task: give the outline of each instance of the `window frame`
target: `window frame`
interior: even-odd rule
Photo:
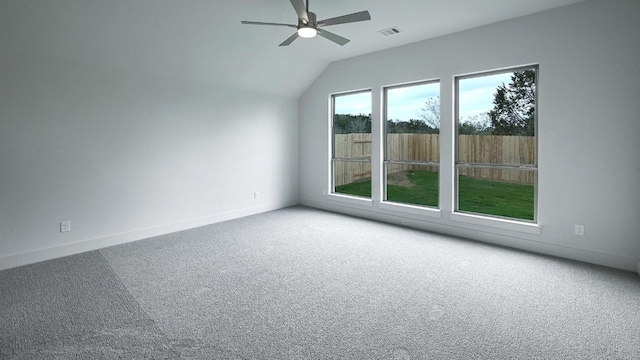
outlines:
[[[381,156],[382,160],[381,167],[381,180],[382,190],[380,204],[382,206],[389,205],[398,207],[399,206],[411,212],[427,210],[434,213],[438,218],[440,215],[440,201],[441,197],[440,190],[440,186],[438,186],[438,204],[434,206],[406,203],[391,201],[387,200],[387,168],[389,164],[406,165],[433,166],[438,168],[438,184],[440,181],[441,161],[442,155],[441,146],[439,145],[437,162],[427,161],[401,160],[388,160],[387,157],[388,113],[388,90],[424,85],[434,84],[438,84],[439,89],[438,94],[441,94],[441,82],[439,78],[434,79],[420,80],[398,84],[383,86],[381,93],[381,104],[382,108],[381,127],[382,142],[381,147]],[[443,136],[439,131],[438,135]],[[442,117],[440,121],[442,124]]]
[[[508,229],[515,226],[522,225],[528,226],[532,225],[531,232],[539,234],[538,194],[539,156],[539,127],[538,123],[539,113],[539,64],[532,64],[487,71],[455,76],[454,79],[454,105],[453,134],[454,138],[453,175],[453,195],[452,219],[464,221],[468,220],[472,223],[482,224],[487,220],[497,220]],[[533,165],[518,165],[496,164],[474,163],[459,163],[459,140],[460,104],[459,81],[462,79],[467,79],[521,71],[524,70],[535,70],[535,96],[534,113],[535,161]],[[534,184],[534,201],[533,220],[514,218],[496,215],[466,211],[460,211],[459,206],[459,168],[482,168],[533,171]]]
[[[364,157],[358,158],[337,158],[335,155],[335,134],[334,130],[335,120],[335,103],[336,97],[368,93],[370,94],[370,99],[371,109],[373,113],[373,90],[369,88],[333,93],[329,96],[330,105],[329,103],[329,133],[330,139],[329,165],[330,169],[329,176],[329,190],[328,194],[338,199],[346,200],[347,202],[354,201],[362,202],[363,201],[368,203],[372,201],[373,197],[373,185],[371,196],[367,197],[355,195],[336,192],[336,161],[363,163],[369,163],[371,168],[373,169],[373,165],[372,156],[368,158]],[[372,145],[373,143],[373,128],[370,134]],[[371,180],[373,180],[373,171],[372,174]]]

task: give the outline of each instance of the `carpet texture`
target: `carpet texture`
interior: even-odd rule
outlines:
[[[640,359],[640,281],[637,274],[545,256],[299,207],[294,207],[0,272],[0,359],[124,358],[187,359],[550,359]]]
[[[141,308],[115,275],[102,255],[96,251],[8,270],[0,272],[0,353],[0,358],[9,359],[130,358],[161,358],[173,354],[174,359],[179,355],[172,351],[166,336]]]

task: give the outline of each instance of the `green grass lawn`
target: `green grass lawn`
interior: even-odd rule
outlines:
[[[504,217],[528,220],[534,220],[534,185],[513,183],[479,179],[460,175],[459,182],[459,210],[461,211],[500,216]],[[387,200],[402,203],[438,207],[438,173],[423,171],[407,171],[407,178],[413,186],[387,185]],[[347,194],[366,197],[371,197],[371,180],[366,180],[336,187],[336,193]]]
[[[335,192],[337,193],[364,197],[371,198],[371,179],[362,180],[339,186],[336,187]]]
[[[387,190],[387,200],[395,202],[417,205],[423,205],[427,206],[438,207],[438,200],[439,178],[437,172],[417,171],[407,171],[406,173],[407,179],[415,186],[411,187],[395,185],[388,185]]]

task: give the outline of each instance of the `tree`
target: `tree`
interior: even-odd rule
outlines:
[[[365,118],[361,117],[357,117],[348,123],[345,129],[346,133],[364,133],[369,132],[371,131],[367,131],[367,127],[370,126],[370,121],[367,121]]]
[[[439,134],[439,129],[430,126],[422,120],[416,119],[410,119],[409,121],[391,120],[387,120],[387,133],[410,133],[433,134]]]
[[[336,134],[359,133],[371,133],[371,114],[366,115],[364,114],[355,115],[347,114],[334,114],[334,131]]]
[[[492,133],[491,123],[490,122],[488,113],[481,113],[465,118],[461,117],[458,124],[458,134],[463,135],[484,135]]]
[[[430,98],[425,102],[425,106],[421,110],[419,116],[427,127],[421,127],[421,131],[404,131],[406,132],[439,133],[440,119],[440,96]],[[458,134],[474,135],[489,134],[491,133],[491,124],[489,120],[488,113],[482,113],[464,118],[460,118],[458,126]],[[415,120],[410,120],[408,127],[410,130],[416,128]]]
[[[419,114],[420,119],[424,121],[427,126],[434,129],[439,129],[440,125],[440,96],[428,98],[425,102],[425,106],[421,108],[421,112]]]
[[[494,135],[509,135],[532,136],[535,134],[535,107],[536,95],[535,70],[525,70],[514,72],[508,85],[503,84],[497,88],[493,102],[494,106],[493,110],[489,111],[489,115],[491,122],[492,131]]]

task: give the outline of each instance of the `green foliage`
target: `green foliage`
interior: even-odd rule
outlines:
[[[355,115],[347,114],[334,114],[334,133],[337,134],[360,133],[371,133],[372,121],[371,114],[366,115],[364,114]]]
[[[387,120],[387,133],[410,133],[433,134],[438,134],[440,129],[429,126],[425,121],[421,120],[412,119],[408,121],[397,121]]]
[[[488,118],[488,113],[471,116],[467,118],[461,118],[458,124],[458,135],[484,135],[491,134],[492,130],[490,122]]]
[[[512,183],[481,179],[464,176],[459,176],[459,207],[461,211],[528,220],[534,220],[534,185]],[[387,185],[387,196],[389,201],[412,204],[438,207],[438,189],[439,177],[437,172],[419,171],[409,171],[406,176],[414,186]],[[335,189],[337,193],[347,194],[371,198],[371,180],[364,180],[340,186]]]
[[[489,113],[494,135],[507,135],[534,136],[535,132],[535,127],[536,77],[535,70],[525,70],[514,72],[508,85],[504,84],[498,87],[494,97],[494,108]]]

